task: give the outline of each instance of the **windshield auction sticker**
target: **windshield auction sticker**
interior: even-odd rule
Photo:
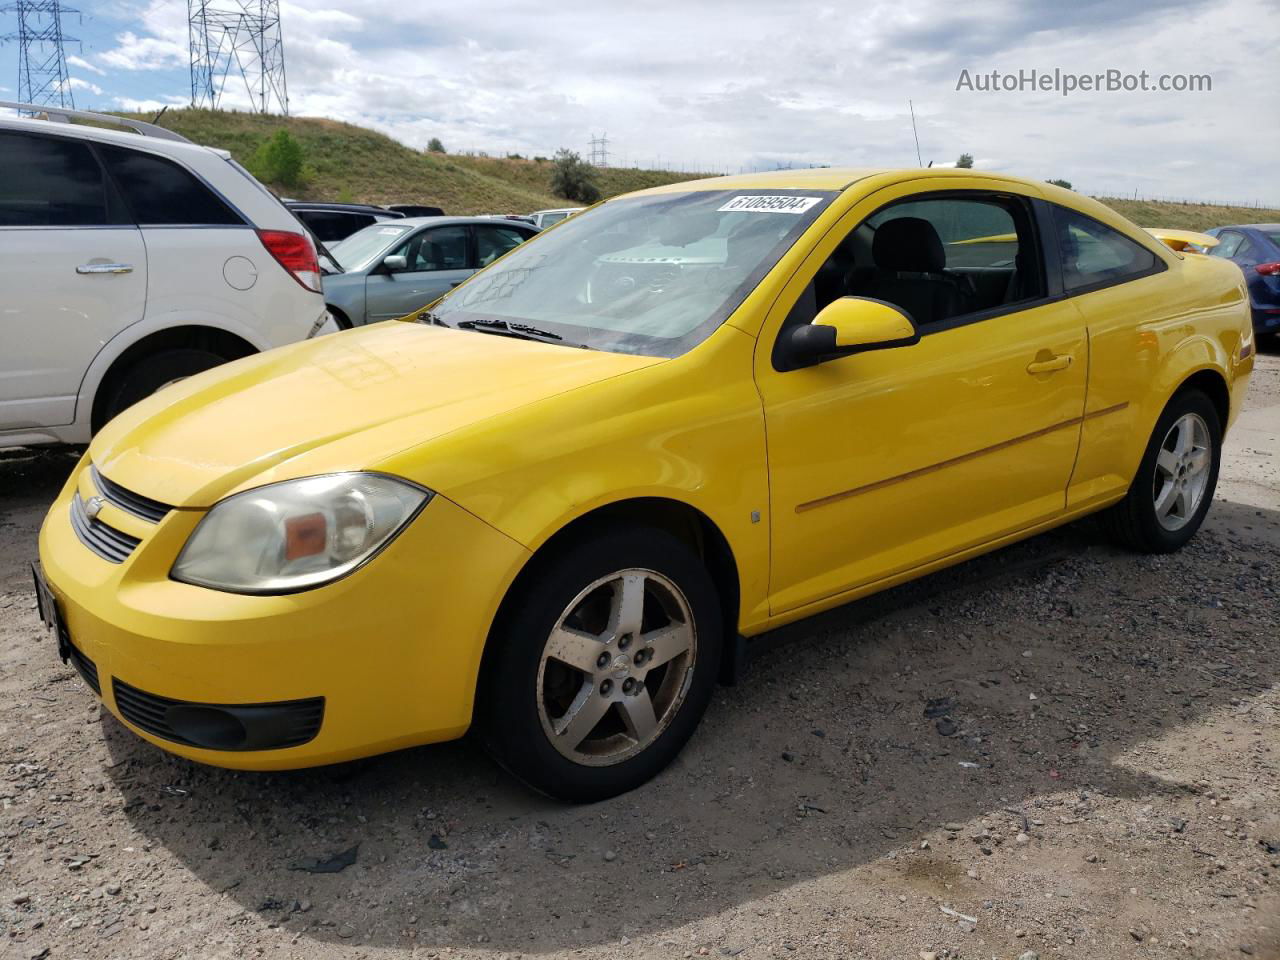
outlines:
[[[717,212],[728,212],[732,211],[770,213],[802,214],[821,201],[821,197],[787,196],[748,196],[736,196],[719,208]]]

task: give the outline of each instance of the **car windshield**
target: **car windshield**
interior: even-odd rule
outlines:
[[[617,199],[575,216],[518,248],[414,319],[454,326],[508,324],[536,327],[570,343],[613,352],[672,357],[682,354],[710,335],[731,314],[836,194],[823,191],[720,190],[644,195]]]
[[[383,222],[370,225],[336,243],[327,246],[328,251],[342,269],[347,271],[358,270],[366,266],[413,228],[407,225],[396,225]]]
[[[1267,232],[1263,234],[1274,244],[1278,247],[1280,247],[1280,232]]]

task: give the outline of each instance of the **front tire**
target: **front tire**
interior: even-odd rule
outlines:
[[[1124,500],[1109,509],[1103,516],[1113,536],[1123,544],[1140,552],[1170,553],[1187,543],[1199,529],[1212,502],[1218,476],[1222,442],[1222,426],[1214,403],[1200,390],[1188,389],[1175,395],[1159,418],[1135,477]]]
[[[683,747],[707,708],[719,670],[723,626],[715,585],[697,555],[686,544],[665,532],[640,529],[588,538],[560,553],[526,579],[494,628],[478,719],[486,746],[501,765],[534,789],[567,802],[595,802],[635,789],[661,771]]]

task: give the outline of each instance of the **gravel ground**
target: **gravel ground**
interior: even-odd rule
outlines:
[[[1169,956],[1280,958],[1280,355],[1261,357],[1245,413],[1229,442],[1218,498],[1203,532],[1180,554],[1152,559],[1114,549],[1089,520],[782,631],[760,644],[743,684],[719,692],[700,731],[674,767],[645,788],[611,802],[575,809],[529,795],[465,741],[325,769],[272,775],[225,772],[172,758],[133,736],[99,707],[38,626],[27,567],[40,517],[73,462],[69,454],[0,453],[0,957],[657,957],[1092,958]]]

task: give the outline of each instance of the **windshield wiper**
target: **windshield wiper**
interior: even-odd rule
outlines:
[[[541,342],[554,342],[587,350],[587,345],[567,340],[559,334],[527,324],[496,319],[479,319],[475,320],[465,320],[456,324],[457,329],[469,329]]]

